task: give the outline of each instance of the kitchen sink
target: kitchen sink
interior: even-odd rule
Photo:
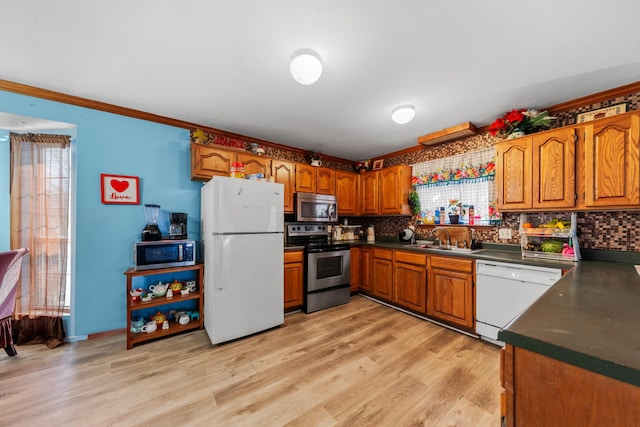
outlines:
[[[459,253],[469,253],[467,254],[478,253],[484,251],[484,249],[476,249],[462,248],[458,248],[454,246],[438,246],[420,245],[421,248],[430,250],[446,252]]]

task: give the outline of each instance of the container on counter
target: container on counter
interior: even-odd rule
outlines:
[[[473,225],[475,216],[474,205],[470,205],[468,209],[468,221],[469,225]]]
[[[234,178],[238,178],[242,179],[245,178],[245,171],[244,164],[241,162],[235,162],[231,164],[230,173],[230,177]]]
[[[439,212],[439,224],[445,224],[446,218],[445,212],[445,208],[444,207],[440,207]]]

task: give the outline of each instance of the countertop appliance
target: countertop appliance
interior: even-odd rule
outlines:
[[[172,212],[169,215],[170,222],[169,231],[169,239],[187,239],[187,223],[188,213]]]
[[[525,310],[554,284],[562,275],[561,269],[507,263],[482,260],[476,260],[476,333],[487,341],[500,345],[505,344],[497,340],[498,332],[519,314]]]
[[[201,216],[203,247],[205,264],[204,325],[212,343],[216,344],[236,339],[282,325],[284,321],[284,275],[283,270],[284,260],[283,235],[284,185],[277,183],[215,176],[201,188]]]
[[[305,247],[306,260],[305,265],[304,299],[303,312],[309,313],[347,303],[350,301],[350,248],[349,244],[334,242],[329,238],[328,226],[324,224],[288,223],[286,227],[286,237],[288,245],[300,245]]]
[[[303,222],[330,223],[338,221],[337,206],[337,200],[335,195],[331,195],[310,193],[303,193],[299,192],[295,194],[295,207],[296,221]]]
[[[416,240],[415,231],[410,228],[406,228],[398,234],[399,241],[400,243],[404,243],[415,244]]]
[[[141,241],[157,241],[162,239],[161,233],[159,228],[157,224],[160,211],[160,205],[154,204],[145,204],[144,207],[145,216],[146,220],[146,224],[141,234]]]
[[[164,240],[141,242],[134,243],[133,248],[133,256],[134,270],[138,271],[143,270],[147,270],[195,265],[196,261],[196,249],[194,240]]]

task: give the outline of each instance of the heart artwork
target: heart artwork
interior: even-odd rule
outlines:
[[[122,192],[126,190],[129,186],[129,182],[127,181],[122,181],[114,179],[113,178],[110,182],[112,188],[118,192]]]

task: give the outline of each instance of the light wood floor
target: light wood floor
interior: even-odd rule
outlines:
[[[310,314],[296,313],[285,316],[285,326],[221,346],[212,346],[204,330],[140,345],[126,352],[125,336],[105,337],[67,345],[51,350],[43,346],[19,346],[17,357],[0,356],[0,426],[35,426],[148,425],[173,427],[187,425],[224,426],[335,426],[499,426],[499,348],[360,297],[354,297],[350,304]]]

